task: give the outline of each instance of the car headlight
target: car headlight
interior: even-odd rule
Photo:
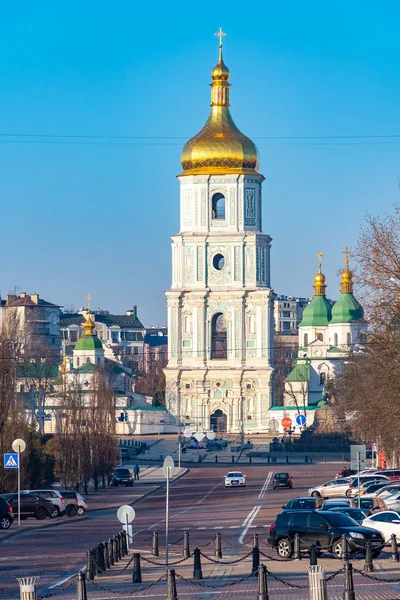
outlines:
[[[356,532],[350,532],[350,537],[357,539],[364,539],[364,535],[360,533]]]

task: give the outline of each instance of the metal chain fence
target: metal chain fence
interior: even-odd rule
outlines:
[[[200,550],[200,555],[207,560],[213,563],[217,564],[230,565],[238,563],[248,558],[252,555],[252,551],[245,555],[237,559],[230,561],[222,561],[208,556],[201,551]]]
[[[154,586],[162,581],[166,579],[166,574],[163,574],[159,579],[140,588],[135,588],[128,590],[124,591],[118,590],[114,590],[108,587],[103,586],[92,580],[89,580],[88,583],[104,591],[120,595],[128,595],[132,596],[132,592],[137,593],[148,589]]]
[[[254,580],[254,573],[250,573],[250,574],[243,577],[239,579],[223,584],[206,584],[196,580],[187,579],[179,574],[175,574],[177,578],[193,585],[201,587],[206,588],[218,589],[232,586],[243,582],[247,580],[252,577]]]

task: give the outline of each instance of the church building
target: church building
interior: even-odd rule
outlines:
[[[230,73],[222,58],[222,30],[220,32],[219,59],[211,74],[211,109],[207,122],[201,131],[187,142],[182,151],[181,160],[183,171],[178,177],[180,185],[180,230],[172,239],[172,286],[166,294],[168,305],[168,364],[165,370],[167,407],[176,427],[188,424],[200,429],[247,433],[267,431],[273,384],[272,348],[273,332],[273,295],[270,279],[270,237],[262,232],[262,183],[264,178],[260,171],[256,145],[237,128],[230,114]]]
[[[322,272],[321,253],[318,255],[320,259],[318,272],[314,279],[314,299],[304,308],[302,320],[299,326],[299,343],[298,356],[295,366],[286,378],[284,396],[284,407],[274,407],[271,411],[271,416],[279,423],[284,416],[290,416],[294,426],[296,414],[305,414],[308,426],[313,423],[315,410],[324,405],[329,398],[329,380],[334,379],[339,372],[344,359],[365,340],[366,324],[362,307],[353,295],[353,275],[349,267],[348,251],[345,250],[345,267],[342,274],[339,300],[333,304],[326,298],[326,279]]]

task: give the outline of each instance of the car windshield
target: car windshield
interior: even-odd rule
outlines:
[[[242,477],[242,473],[240,472],[232,472],[228,473],[227,477]]]
[[[116,470],[115,471],[115,475],[120,476],[130,476],[130,471],[127,469],[118,469]]]
[[[284,480],[289,478],[289,474],[287,473],[276,473],[274,477],[276,479],[282,479]]]
[[[339,527],[346,527],[359,526],[357,522],[353,519],[347,515],[342,513],[335,513],[333,512],[326,516],[328,521],[332,526]]]
[[[290,502],[289,503],[290,508],[293,509],[314,509],[315,507],[315,502],[314,500],[310,498],[311,499],[295,499]]]

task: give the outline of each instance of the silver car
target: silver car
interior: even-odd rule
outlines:
[[[350,481],[350,478],[338,478],[327,482],[322,485],[317,486],[313,487],[308,490],[308,495],[314,497],[321,497],[325,498],[338,497],[343,497],[348,489]]]

